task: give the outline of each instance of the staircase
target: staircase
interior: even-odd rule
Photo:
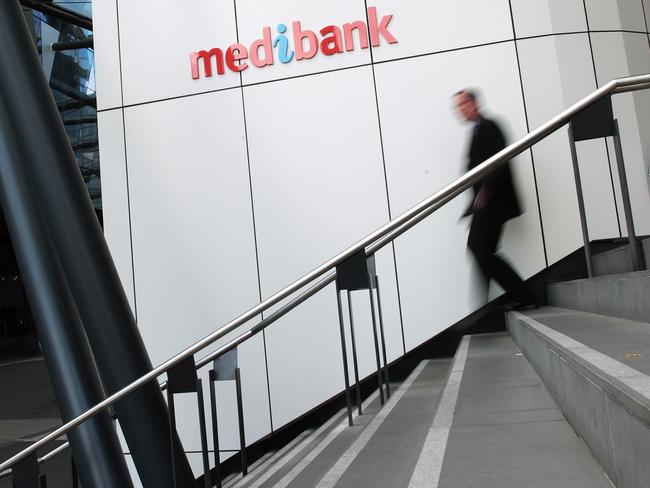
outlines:
[[[316,431],[308,433],[269,458],[264,458],[243,478],[233,478],[223,485],[228,488],[317,488],[474,487],[566,487],[603,488],[612,486],[607,475],[564,417],[560,409],[512,339],[505,332],[464,337],[454,360],[425,360],[398,386],[388,402],[380,409],[376,393],[366,400],[363,415],[355,417],[355,427],[349,428],[343,411]]]
[[[65,416],[75,418],[0,464],[0,484],[10,482],[17,488],[45,487],[39,464],[60,452],[59,448],[38,459],[38,450],[78,428],[70,437],[83,485],[130,486],[131,482],[119,452],[117,437],[111,426],[108,408],[113,405],[145,486],[194,486],[194,477],[185,452],[173,431],[176,417],[171,402],[175,394],[196,393],[199,415],[203,475],[199,483],[208,488],[214,475],[219,488],[468,487],[647,487],[650,473],[650,360],[650,272],[633,272],[628,248],[622,247],[596,257],[596,278],[548,285],[549,306],[526,313],[507,313],[507,332],[465,335],[453,359],[423,360],[404,381],[393,385],[393,395],[384,404],[381,390],[367,397],[352,419],[345,326],[340,291],[369,290],[378,371],[382,370],[379,343],[384,341],[375,254],[505,162],[569,123],[573,163],[577,170],[574,130],[598,111],[609,131],[580,135],[580,140],[613,136],[628,234],[635,240],[617,120],[613,119],[610,95],[650,88],[650,74],[613,80],[454,181],[150,371],[141,340],[122,340],[126,337],[140,337],[105,242],[82,193],[58,209],[31,197],[65,195],[74,174],[61,176],[50,167],[51,179],[33,168],[26,174],[18,162],[48,160],[70,150],[46,130],[32,135],[34,140],[47,141],[47,149],[27,158],[17,157],[30,152],[27,138],[19,149],[7,143],[7,181],[32,182],[27,176],[41,175],[38,192],[4,192],[3,207],[17,223],[28,212],[28,225],[15,225],[11,237],[27,243],[44,242],[44,246],[27,246],[20,265],[33,274],[35,286],[30,289],[50,341],[50,372],[83,371],[102,374],[86,380],[100,386]],[[336,287],[347,408],[317,428],[303,432],[279,451],[266,454],[248,469],[248,476],[221,480],[217,469],[210,473],[202,385],[196,371],[228,353],[334,282]],[[102,369],[79,367],[64,353],[84,346],[84,360],[103,354]],[[59,375],[61,397],[76,402],[82,387]],[[78,244],[56,238],[56,229],[69,227],[95,229],[79,235]],[[92,425],[84,423],[100,411],[106,421],[106,432],[90,443]],[[61,323],[78,325],[76,337],[89,339],[59,345]],[[576,182],[584,241],[590,241],[578,170]],[[6,128],[11,128],[11,113],[30,120],[17,104],[1,113]],[[153,381],[166,374],[169,410]],[[281,306],[235,338],[233,332],[283,302]],[[127,369],[114,358],[141,359],[144,367]],[[88,405],[98,403],[103,379],[111,393],[105,400],[79,415]],[[50,310],[75,311],[74,305],[89,318],[72,313],[74,321]],[[84,276],[108,277],[89,290]],[[60,121],[44,117],[39,127],[53,127]],[[230,341],[212,353],[205,349],[223,339]],[[112,435],[114,445],[105,444],[105,455],[95,448]],[[380,335],[376,332],[374,294],[376,289]],[[242,395],[238,367],[233,367],[238,395]],[[24,69],[16,79],[31,80],[33,70]],[[151,402],[142,402],[133,395],[149,391]],[[240,424],[243,454],[247,454],[243,420]],[[645,242],[642,255],[650,262],[650,242]],[[126,325],[120,334],[104,323]],[[20,21],[5,24],[22,25],[22,12],[12,7]],[[352,362],[356,369],[356,346],[352,339]],[[120,406],[130,402],[134,409],[120,412]],[[635,252],[634,269],[642,269],[640,260]],[[485,309],[464,320],[473,323]],[[87,249],[80,264],[77,249]],[[242,471],[247,472],[246,456],[242,455]],[[471,330],[487,330],[476,322]],[[34,95],[23,99],[40,99],[35,88]],[[352,338],[352,310],[350,305],[350,334]],[[14,36],[28,38],[27,30]],[[145,405],[146,415],[136,414]],[[208,354],[197,361],[196,354]]]
[[[547,285],[548,306],[525,312],[506,313],[508,331],[464,336],[453,359],[423,360],[403,382],[393,384],[393,394],[384,406],[380,408],[377,391],[364,400],[361,416],[355,409],[354,426],[349,427],[343,410],[317,429],[305,432],[279,451],[260,459],[243,479],[239,475],[223,482],[226,488],[407,488],[511,488],[520,487],[633,488],[650,487],[650,347],[650,271],[614,274]],[[595,256],[596,266],[616,271],[629,265],[624,247]]]
[[[532,312],[509,314],[507,320],[510,333],[560,406],[565,416],[596,457],[616,486],[620,488],[637,488],[649,486],[650,474],[650,401],[650,280],[650,272],[642,271],[548,285],[549,306]]]

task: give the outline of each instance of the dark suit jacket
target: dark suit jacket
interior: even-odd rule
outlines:
[[[504,222],[522,214],[518,196],[514,185],[509,161],[473,186],[474,197],[483,186],[490,193],[486,207],[480,211],[492,218]],[[490,119],[482,118],[475,129],[469,148],[467,171],[469,171],[501,150],[506,146],[503,134],[499,127]],[[467,214],[476,213],[473,209],[473,197]]]

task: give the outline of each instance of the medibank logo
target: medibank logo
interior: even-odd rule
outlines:
[[[217,75],[224,75],[226,67],[233,72],[240,72],[249,68],[249,61],[256,69],[274,65],[276,57],[280,63],[287,64],[294,61],[298,62],[315,57],[320,50],[323,55],[330,56],[360,49],[368,49],[370,45],[377,48],[383,40],[390,44],[398,43],[397,39],[389,32],[388,27],[393,15],[385,15],[379,20],[376,7],[369,7],[368,12],[368,25],[362,20],[353,21],[342,26],[328,25],[319,30],[320,36],[312,30],[303,29],[299,21],[291,22],[291,34],[286,24],[277,25],[277,35],[272,35],[271,26],[262,28],[262,38],[255,41],[248,48],[242,44],[236,43],[227,48],[225,52],[219,48],[190,53],[191,74],[193,79],[200,79],[200,66],[203,66],[203,77],[211,77],[215,67]]]

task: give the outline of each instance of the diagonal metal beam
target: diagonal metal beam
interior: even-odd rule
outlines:
[[[25,156],[23,163],[64,272],[87,334],[100,375],[108,394],[113,393],[150,371],[152,366],[77,164],[64,127],[17,0],[1,0],[0,5],[0,91],[6,105],[6,110],[14,125],[15,142]],[[194,488],[195,480],[183,448],[175,432],[170,429],[167,406],[158,384],[150,383],[145,387],[115,404],[115,410],[144,488]],[[174,477],[170,473],[172,465]]]
[[[16,138],[14,125],[8,116],[0,96],[0,202],[5,215],[28,297],[36,319],[35,324],[58,404],[64,422],[74,418],[105,397],[102,386],[82,324],[59,260],[31,190],[31,182],[25,170],[24,159],[14,143]],[[104,488],[133,487],[116,432],[108,411],[70,433],[69,438],[74,458],[84,485]]]

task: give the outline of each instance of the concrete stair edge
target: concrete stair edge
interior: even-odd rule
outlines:
[[[596,313],[643,322],[650,322],[650,271],[643,271],[633,272],[547,284],[547,295],[549,304],[553,306]]]
[[[607,364],[607,371],[585,357],[598,358],[600,353],[593,354],[588,348],[560,333],[545,331],[543,323],[516,312],[507,314],[506,320],[509,333],[524,354],[560,407],[565,416],[601,464],[616,486],[639,488],[646,487],[650,469],[642,459],[650,455],[650,378],[646,375],[639,381],[634,378],[612,375],[611,368],[616,368],[615,360]],[[628,374],[627,366],[619,363],[623,368],[619,368],[621,374]],[[572,341],[572,347],[564,347]]]

